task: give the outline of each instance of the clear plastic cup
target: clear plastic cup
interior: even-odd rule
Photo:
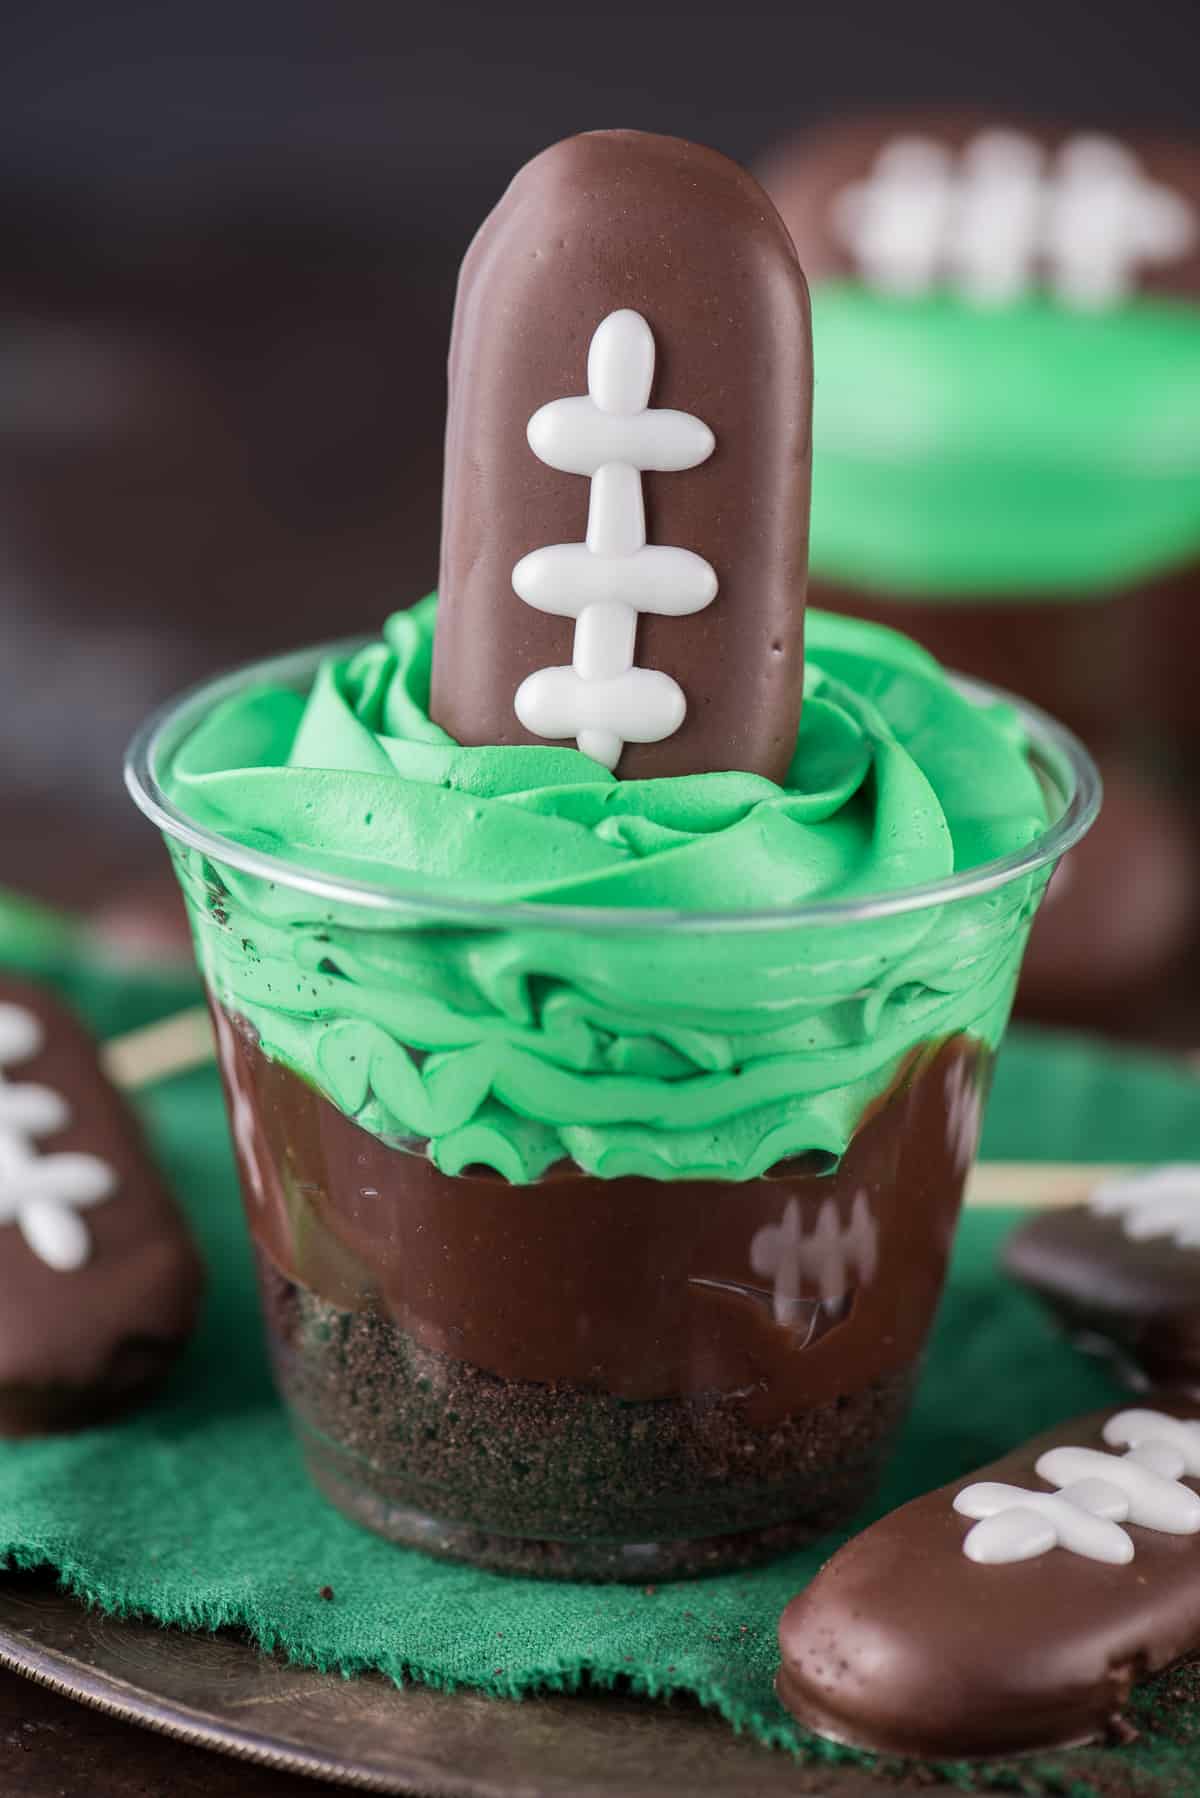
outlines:
[[[308,689],[319,662],[342,644],[258,664],[192,692],[150,721],[132,745],[126,777],[135,801],[167,837],[210,997],[275,1373],[315,1482],[342,1511],[393,1540],[494,1568],[554,1576],[648,1580],[745,1565],[839,1527],[869,1494],[909,1401],[940,1291],[989,1080],[1033,915],[1056,862],[1088,829],[1100,802],[1095,767],[1076,740],[1040,712],[1018,705],[1053,821],[1026,850],[945,880],[871,900],[721,916],[474,902],[349,882],[229,840],[191,820],[165,793],[161,774],[178,746],[217,703],[259,682]],[[597,1082],[629,1079],[631,1116],[610,1144],[591,1102]],[[444,1096],[445,1068],[454,1066],[479,1069],[475,1104]],[[551,1117],[558,1142],[587,1144],[589,1172],[538,1134]],[[379,1128],[378,1096],[417,1124],[400,1133]],[[720,1177],[733,1138],[744,1178]],[[975,703],[1008,697],[963,681]],[[669,1001],[671,1041],[653,1029]],[[437,1109],[437,1142],[419,1122]]]

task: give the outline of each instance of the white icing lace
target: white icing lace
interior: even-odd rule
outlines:
[[[686,700],[678,684],[665,673],[635,666],[637,619],[643,611],[680,617],[706,608],[717,594],[717,578],[708,561],[686,549],[646,544],[642,471],[683,471],[703,463],[715,448],[713,434],[699,419],[677,410],[648,408],[655,363],[654,337],[641,314],[623,309],[607,315],[593,335],[587,363],[588,395],[554,400],[535,413],[528,424],[529,445],[542,462],[563,472],[591,477],[587,542],[546,546],[524,557],[513,569],[513,588],[522,600],[539,610],[576,618],[572,665],[540,669],[522,683],[513,702],[520,722],[532,734],[553,740],[574,737],[581,751],[613,769],[626,742],[657,742],[675,733],[686,715]]]
[[[751,1239],[750,1262],[755,1273],[773,1280],[773,1314],[777,1323],[790,1327],[798,1321],[805,1304],[804,1287],[815,1285],[820,1298],[827,1303],[843,1297],[852,1283],[867,1285],[874,1277],[877,1264],[877,1230],[865,1191],[855,1194],[848,1226],[843,1230],[835,1201],[827,1198],[820,1207],[812,1231],[804,1233],[801,1206],[795,1198],[788,1199],[779,1225],[763,1225]]]
[[[1117,303],[1133,290],[1140,267],[1175,261],[1193,249],[1198,237],[1197,213],[1182,195],[1142,174],[1137,158],[1119,142],[1103,136],[1075,136],[1051,159],[1033,139],[1012,131],[988,131],[973,138],[957,156],[941,142],[919,137],[898,138],[882,149],[868,178],[845,189],[834,201],[833,225],[870,283],[891,294],[916,295],[946,283],[976,304],[1001,304],[1019,299],[1041,280],[1067,305],[1090,310]]]
[[[982,1564],[1006,1564],[1035,1558],[1056,1547],[1108,1564],[1126,1564],[1134,1559],[1134,1542],[1120,1524],[1129,1523],[1168,1534],[1189,1535],[1200,1532],[1200,1494],[1182,1483],[1182,1475],[1200,1476],[1200,1423],[1180,1420],[1153,1410],[1130,1409],[1113,1415],[1103,1429],[1105,1442],[1128,1451],[1121,1456],[1094,1449],[1064,1446],[1049,1450],[1036,1461],[1035,1472],[1058,1492],[1034,1491],[1001,1482],[980,1482],[967,1486],[954,1497],[954,1510],[978,1521],[963,1541],[963,1553]]]

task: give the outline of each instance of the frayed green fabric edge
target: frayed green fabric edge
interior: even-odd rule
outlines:
[[[243,1632],[260,1651],[282,1657],[288,1664],[352,1679],[366,1673],[382,1674],[400,1688],[413,1683],[441,1692],[472,1691],[506,1703],[545,1693],[573,1696],[585,1692],[617,1692],[660,1704],[680,1697],[718,1715],[738,1736],[748,1736],[768,1751],[784,1751],[800,1766],[857,1767],[891,1780],[942,1781],[965,1791],[1011,1791],[1032,1798],[1115,1798],[1115,1792],[1146,1798],[1158,1793],[1190,1798],[1200,1787],[1200,1704],[1195,1705],[1195,1739],[1181,1742],[1145,1737],[1117,1749],[1101,1743],[990,1760],[929,1760],[864,1752],[804,1732],[785,1719],[768,1723],[749,1705],[731,1696],[717,1680],[676,1681],[667,1676],[587,1663],[546,1667],[520,1680],[497,1680],[485,1684],[447,1677],[408,1656],[390,1664],[375,1656],[326,1656],[286,1642],[282,1632],[248,1618],[237,1606],[179,1606],[179,1616],[169,1620],[89,1590],[82,1569],[65,1560],[53,1567],[59,1588],[85,1607],[119,1619],[134,1619],[208,1635],[227,1629]],[[1166,1670],[1136,1690],[1128,1706],[1135,1725],[1151,1727],[1160,1720],[1153,1715],[1162,1687],[1182,1676],[1178,1667]],[[15,1549],[6,1556],[7,1566],[32,1573],[49,1565],[42,1557]],[[1200,1701],[1200,1667],[1193,1670]],[[1123,1784],[1114,1788],[1113,1775],[1119,1771]]]

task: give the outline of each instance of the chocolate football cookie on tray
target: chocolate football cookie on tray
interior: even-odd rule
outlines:
[[[1200,1648],[1200,1405],[1158,1394],[1142,1407],[1101,1413],[1057,1427],[975,1474],[925,1495],[883,1518],[842,1547],[784,1612],[779,1630],[782,1664],[776,1688],[785,1705],[807,1728],[854,1747],[926,1758],[996,1755],[1081,1744],[1106,1735],[1136,1682]]]
[[[1087,1203],[1035,1216],[1016,1230],[1005,1247],[1004,1267],[1038,1296],[1082,1347],[1111,1356],[1136,1384],[1152,1383],[1200,1395],[1200,1164],[1174,1164],[1110,1179],[1095,1189]]]
[[[186,1225],[149,1155],[133,1112],[102,1070],[94,1041],[64,1006],[44,989],[0,972],[0,1435],[22,1436],[99,1424],[142,1398],[158,1383],[193,1329],[203,1282],[201,1264]]]

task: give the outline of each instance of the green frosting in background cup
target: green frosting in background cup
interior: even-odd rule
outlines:
[[[805,710],[786,785],[738,772],[624,783],[574,749],[547,745],[463,749],[427,717],[434,598],[390,619],[381,641],[259,666],[203,691],[148,727],[130,762],[134,795],[170,836],[204,971],[216,999],[254,1026],[263,1047],[371,1133],[426,1150],[446,1173],[484,1164],[512,1181],[531,1181],[566,1156],[588,1174],[747,1180],[796,1155],[841,1156],[862,1116],[918,1045],[965,1031],[993,1046],[1003,1032],[1030,922],[1056,857],[1089,825],[1098,799],[1085,755],[1044,719],[964,694],[917,645],[876,625],[809,614]]]
[[[874,592],[924,599],[1093,599],[1183,566],[1200,555],[1200,308],[1178,301],[1140,297],[1096,313],[1069,310],[1042,295],[994,309],[946,293],[905,299],[834,281],[812,290],[815,385],[811,565],[815,577]]]

